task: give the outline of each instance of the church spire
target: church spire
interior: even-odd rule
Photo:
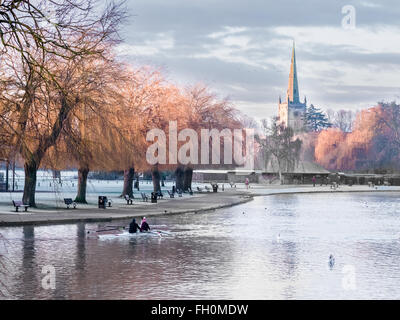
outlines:
[[[293,46],[291,62],[291,66],[290,71],[288,88],[287,95],[287,100],[292,103],[298,103],[300,102],[299,97],[298,85],[297,74],[296,64],[295,49],[295,44],[293,41]]]

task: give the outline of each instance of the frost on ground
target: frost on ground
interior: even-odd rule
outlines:
[[[42,170],[38,171],[36,191],[36,201],[39,209],[49,209],[66,208],[64,202],[64,198],[70,198],[75,199],[77,192],[78,181],[76,171],[63,171],[61,174],[61,181],[53,177],[51,172]],[[88,179],[87,186],[87,205],[79,204],[78,207],[97,208],[98,196],[106,196],[116,204],[125,204],[125,200],[120,198],[123,187],[123,180],[102,180]],[[15,176],[15,182],[14,187],[16,192],[0,192],[0,213],[9,213],[13,211],[12,200],[21,200],[24,181],[24,172],[21,170],[17,170]],[[137,201],[142,201],[141,192],[145,192],[148,196],[153,190],[153,186],[152,181],[145,180],[141,180],[139,186],[139,191],[134,188],[134,196]],[[166,190],[171,190],[174,183],[166,180],[165,185],[162,189],[165,193],[164,197],[168,197]],[[204,186],[201,184],[193,183],[193,189],[197,186]],[[10,189],[12,182],[11,173],[9,179]],[[33,210],[29,208],[28,212]]]

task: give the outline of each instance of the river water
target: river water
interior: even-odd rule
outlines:
[[[400,299],[400,210],[398,193],[382,193],[312,194],[282,195],[259,197],[246,204],[212,212],[149,218],[150,226],[171,232],[162,236],[142,236],[109,240],[87,239],[85,230],[98,228],[99,224],[72,224],[68,225],[7,228],[0,229],[0,233],[8,240],[7,251],[0,249],[13,262],[6,262],[6,273],[0,276],[8,289],[2,288],[3,294],[8,298],[19,299],[366,299]],[[55,271],[55,289],[43,289],[42,284],[42,268],[48,265],[53,266]],[[335,260],[334,266],[329,266],[328,260],[331,253]]]

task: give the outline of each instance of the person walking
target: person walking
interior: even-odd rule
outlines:
[[[247,177],[245,180],[246,189],[249,189],[249,180]]]

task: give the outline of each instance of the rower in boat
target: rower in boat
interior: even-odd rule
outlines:
[[[135,218],[134,217],[132,221],[129,225],[129,233],[137,233],[138,230],[142,231],[141,230],[141,229],[137,223],[136,222]]]
[[[143,217],[142,220],[140,228],[140,232],[146,232],[150,231],[150,227],[148,223],[147,222],[145,217]]]

